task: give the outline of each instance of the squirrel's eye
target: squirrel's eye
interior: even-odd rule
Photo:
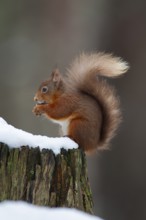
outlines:
[[[48,91],[48,87],[47,86],[43,86],[41,89],[41,90],[42,93],[46,93]]]

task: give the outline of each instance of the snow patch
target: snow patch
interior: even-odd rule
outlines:
[[[102,219],[80,211],[72,208],[55,208],[41,207],[30,204],[24,202],[16,201],[5,201],[7,202],[2,202],[0,205],[0,219],[3,220],[28,220],[73,220],[75,219],[80,220],[102,220]]]
[[[4,119],[0,117],[0,142],[7,144],[10,148],[18,148],[22,146],[27,146],[32,147],[34,148],[39,146],[40,150],[41,150],[44,148],[52,150],[55,154],[59,154],[61,149],[62,148],[67,149],[65,150],[76,148],[78,148],[78,145],[74,141],[67,137],[62,137],[56,138],[38,135],[34,135],[25,131],[16,128],[11,125],[8,124]]]

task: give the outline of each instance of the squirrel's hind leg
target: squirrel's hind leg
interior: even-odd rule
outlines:
[[[88,154],[89,154],[96,150],[97,148],[97,141],[93,136],[91,133],[90,125],[89,122],[84,119],[76,118],[78,119],[73,119],[70,123],[69,128],[69,132],[67,136],[74,140],[74,141],[78,143],[79,147],[80,148]]]

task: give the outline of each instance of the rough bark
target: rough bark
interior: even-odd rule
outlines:
[[[54,155],[52,151],[47,149],[39,150],[39,148],[30,148],[26,146],[19,148],[10,149],[6,144],[0,143],[0,201],[7,200],[23,200],[35,204],[44,206],[57,207],[74,207],[89,213],[92,213],[93,204],[92,199],[91,192],[88,180],[87,173],[86,157],[82,151],[78,149],[66,150],[62,149],[60,154]]]

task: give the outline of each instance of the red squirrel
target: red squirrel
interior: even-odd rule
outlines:
[[[106,148],[116,131],[121,120],[121,113],[119,105],[119,100],[113,87],[109,85],[104,77],[116,77],[121,75],[128,70],[128,64],[118,57],[115,57],[110,54],[98,53],[82,53],[72,62],[65,75],[61,74],[58,69],[55,69],[47,80],[41,84],[34,98],[36,105],[33,110],[36,115],[40,115],[44,114],[47,118],[61,125],[62,135],[69,137],[78,143],[79,147],[89,154],[101,148],[102,149]]]

